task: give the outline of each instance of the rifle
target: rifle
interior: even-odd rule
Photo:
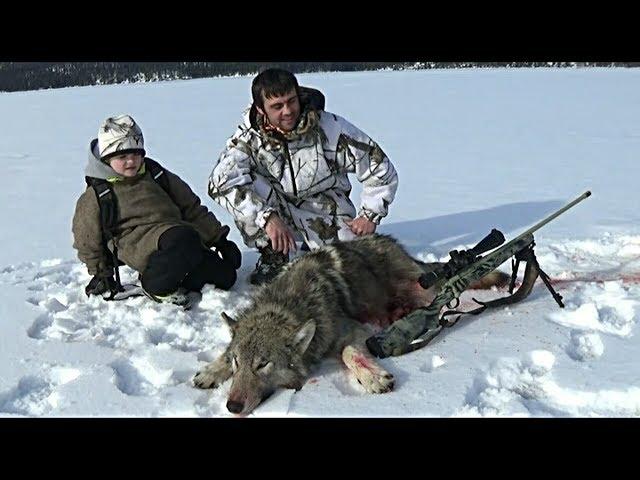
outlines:
[[[423,289],[434,287],[437,294],[429,306],[419,308],[398,320],[381,332],[368,338],[366,344],[371,353],[380,358],[401,355],[418,349],[424,346],[441,332],[442,328],[451,326],[456,323],[460,315],[451,323],[445,317],[452,314],[479,314],[488,308],[514,303],[527,297],[539,275],[559,306],[563,308],[562,297],[552,287],[548,276],[541,270],[533,250],[535,245],[533,233],[581,201],[590,196],[592,192],[588,191],[502,246],[505,240],[504,236],[499,230],[494,229],[474,247],[468,250],[450,251],[450,260],[433,271],[424,273],[418,280]],[[474,299],[482,307],[469,312],[447,311],[440,318],[440,312],[444,306],[454,310],[459,304],[459,296],[472,282],[485,276],[513,256],[512,273],[509,289],[510,296],[487,302],[480,302]],[[513,293],[519,264],[522,260],[527,263],[523,281],[517,292]],[[495,248],[494,251],[484,256],[481,255]]]

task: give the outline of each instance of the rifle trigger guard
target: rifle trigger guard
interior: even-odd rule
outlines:
[[[447,308],[452,309],[454,309],[458,307],[460,303],[460,301],[458,297],[456,297],[446,304]]]

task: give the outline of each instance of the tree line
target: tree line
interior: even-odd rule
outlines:
[[[399,70],[410,69],[450,68],[525,67],[572,67],[599,66],[638,67],[639,63],[565,62],[426,62],[276,62],[272,63],[256,62],[0,62],[0,91],[8,92],[77,86],[97,85],[227,76],[246,75],[254,74],[268,67],[278,67],[287,69],[295,73],[342,71],[361,71],[385,69]]]

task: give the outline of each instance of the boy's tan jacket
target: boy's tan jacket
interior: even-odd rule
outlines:
[[[148,170],[143,174],[133,178],[120,179],[112,183],[118,206],[118,223],[114,233],[118,251],[118,259],[139,272],[143,272],[147,264],[149,255],[158,248],[158,240],[161,234],[173,227],[183,225],[191,225],[198,231],[204,244],[209,247],[228,231],[204,205],[187,184],[176,175],[164,169],[174,201],[151,176]],[[106,254],[102,246],[99,205],[93,188],[89,187],[78,199],[72,225],[74,241],[73,247],[78,251],[78,257],[86,265],[90,275],[111,275],[112,269],[108,266]]]

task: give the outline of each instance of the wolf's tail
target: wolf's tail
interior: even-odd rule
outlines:
[[[511,279],[510,275],[500,271],[494,270],[480,279],[473,282],[467,287],[470,289],[489,289],[494,286],[501,287],[508,285]],[[417,259],[413,259],[422,269],[426,273],[428,273],[442,267],[445,263],[437,262],[424,262]]]
[[[498,270],[494,270],[480,279],[473,282],[467,287],[470,289],[489,289],[494,286],[499,287],[506,286],[509,282],[511,277],[507,274]]]

